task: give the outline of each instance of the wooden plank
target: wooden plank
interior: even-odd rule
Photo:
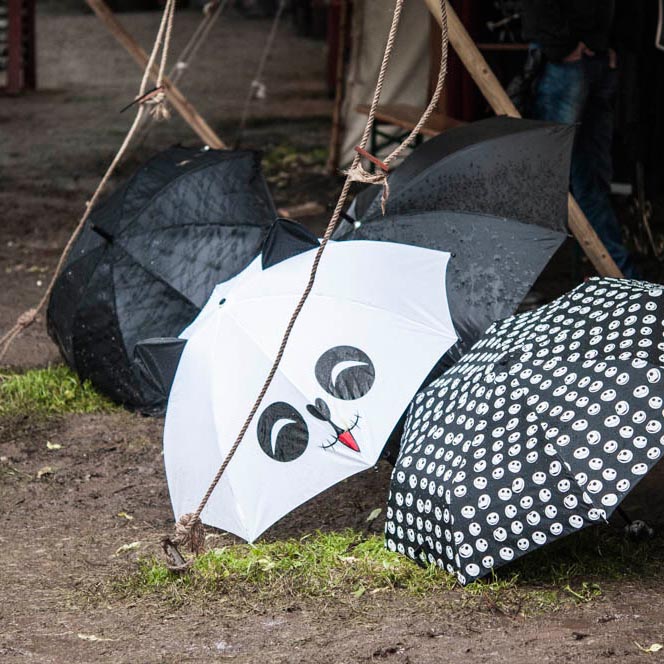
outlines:
[[[168,77],[164,77],[163,82],[165,95],[173,107],[207,146],[218,149],[225,149],[227,146]],[[145,68],[149,61],[148,55],[144,50],[119,22],[103,0],[85,0],[88,5],[113,36],[128,52],[141,68]],[[151,79],[156,80],[158,71],[155,65],[150,73]]]
[[[490,51],[513,52],[527,52],[530,45],[523,43],[477,43],[477,46],[480,51]]]
[[[459,19],[449,1],[447,9],[449,40],[465,67],[496,114],[514,117],[521,117],[518,111],[500,83],[491,70],[483,56]],[[621,278],[624,276],[606,249],[603,243],[572,196],[569,195],[568,222],[569,227],[600,276]],[[439,0],[424,0],[438,23],[442,24]]]
[[[338,0],[338,29],[336,33],[336,49],[335,96],[332,119],[332,129],[330,138],[329,153],[326,169],[329,174],[336,174],[339,164],[343,123],[341,115],[345,89],[345,75],[346,71],[345,56],[348,26],[348,19],[350,11],[349,0]]]
[[[36,39],[36,23],[35,0],[25,0],[25,14],[24,18],[25,22],[24,29],[25,44],[24,77],[23,83],[25,88],[33,90],[37,87]]]
[[[377,122],[396,126],[408,131],[413,130],[423,113],[424,109],[404,104],[389,104],[378,106],[375,116]],[[465,124],[442,113],[433,112],[422,129],[421,134],[430,137],[435,136],[450,128]],[[361,104],[356,107],[357,112],[368,115],[370,107],[366,104]]]
[[[6,91],[10,94],[15,94],[19,93],[23,85],[23,0],[8,0],[8,38],[7,47],[8,57],[6,75]]]

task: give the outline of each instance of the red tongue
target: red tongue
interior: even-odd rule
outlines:
[[[346,431],[339,435],[339,441],[346,446],[351,449],[357,452],[360,452],[360,449],[353,436],[350,431]]]

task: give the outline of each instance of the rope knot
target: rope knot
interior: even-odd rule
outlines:
[[[189,513],[181,516],[175,525],[175,532],[174,543],[180,545],[189,549],[193,554],[198,555],[204,551],[205,547],[205,530],[200,518],[193,513]]]
[[[207,17],[217,8],[219,4],[219,0],[212,0],[208,2],[207,2],[203,7],[202,13]]]
[[[255,79],[251,81],[251,92],[252,98],[258,100],[262,100],[266,99],[267,95],[267,89],[266,84],[259,80]]]
[[[172,538],[168,536],[162,537],[162,547],[167,558],[167,567],[174,572],[181,573],[187,570],[193,564],[195,557],[204,551],[205,545],[205,530],[200,518],[194,513],[189,513],[181,516],[175,525],[175,534]],[[178,547],[186,547],[194,554],[194,558],[185,559]]]
[[[24,329],[30,326],[35,320],[39,311],[35,308],[31,308],[23,312],[17,319],[16,325],[21,329]]]
[[[366,170],[359,161],[353,164],[345,173],[350,181],[381,185],[383,188],[381,199],[381,207],[383,215],[385,214],[386,204],[389,197],[389,191],[388,174],[389,168],[387,164],[381,161],[369,153],[365,150],[358,146],[354,149],[362,156],[365,157],[380,168],[379,171],[372,173]]]
[[[170,118],[171,114],[166,102],[166,97],[162,88],[152,95],[141,102],[150,107],[149,112],[156,120],[166,120]]]

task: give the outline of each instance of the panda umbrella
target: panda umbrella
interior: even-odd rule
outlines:
[[[414,393],[437,359],[457,341],[445,297],[444,282],[449,255],[442,252],[384,242],[329,243],[313,289],[293,331],[288,348],[252,423],[201,514],[202,521],[252,541],[285,514],[333,484],[376,463],[389,434]],[[262,255],[231,281],[219,285],[197,319],[181,336],[186,340],[170,392],[164,432],[164,457],[169,488],[176,519],[195,509],[240,431],[248,404],[254,401],[278,348],[281,337],[308,274],[318,241],[290,222],[280,222],[273,228]]]
[[[605,522],[623,499],[661,458],[663,449],[664,359],[664,290],[658,285],[626,280],[592,279],[549,305],[495,324],[461,361],[416,396],[409,410],[400,455],[392,477],[386,524],[386,546],[417,560],[436,564],[456,574],[461,583],[468,583],[527,553],[589,525]]]

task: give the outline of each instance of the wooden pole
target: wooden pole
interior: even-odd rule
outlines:
[[[521,116],[502,86],[491,70],[483,56],[459,19],[451,5],[448,1],[447,9],[449,40],[468,72],[495,113],[499,115],[506,115],[517,118]],[[568,209],[568,226],[600,276],[621,278],[624,276],[578,205],[570,194]],[[439,0],[424,0],[438,23],[442,23]]]
[[[23,0],[9,0],[7,4],[8,14],[7,57],[6,89],[9,94],[18,94],[23,87],[24,79],[23,73],[24,69],[23,36],[24,31],[23,14]]]
[[[217,149],[225,149],[227,146],[168,77],[164,77],[163,82],[165,95],[173,107],[207,146]],[[149,60],[148,55],[144,50],[119,22],[103,0],[85,0],[88,5],[113,36],[128,52],[141,68],[145,68]],[[157,77],[157,69],[155,65],[150,73],[154,81]]]
[[[349,7],[349,0],[340,0],[339,9],[339,17],[335,81],[335,95],[329,151],[329,155],[326,167],[329,174],[336,174],[339,164],[342,124],[341,114],[345,88],[345,59],[346,41]]]

